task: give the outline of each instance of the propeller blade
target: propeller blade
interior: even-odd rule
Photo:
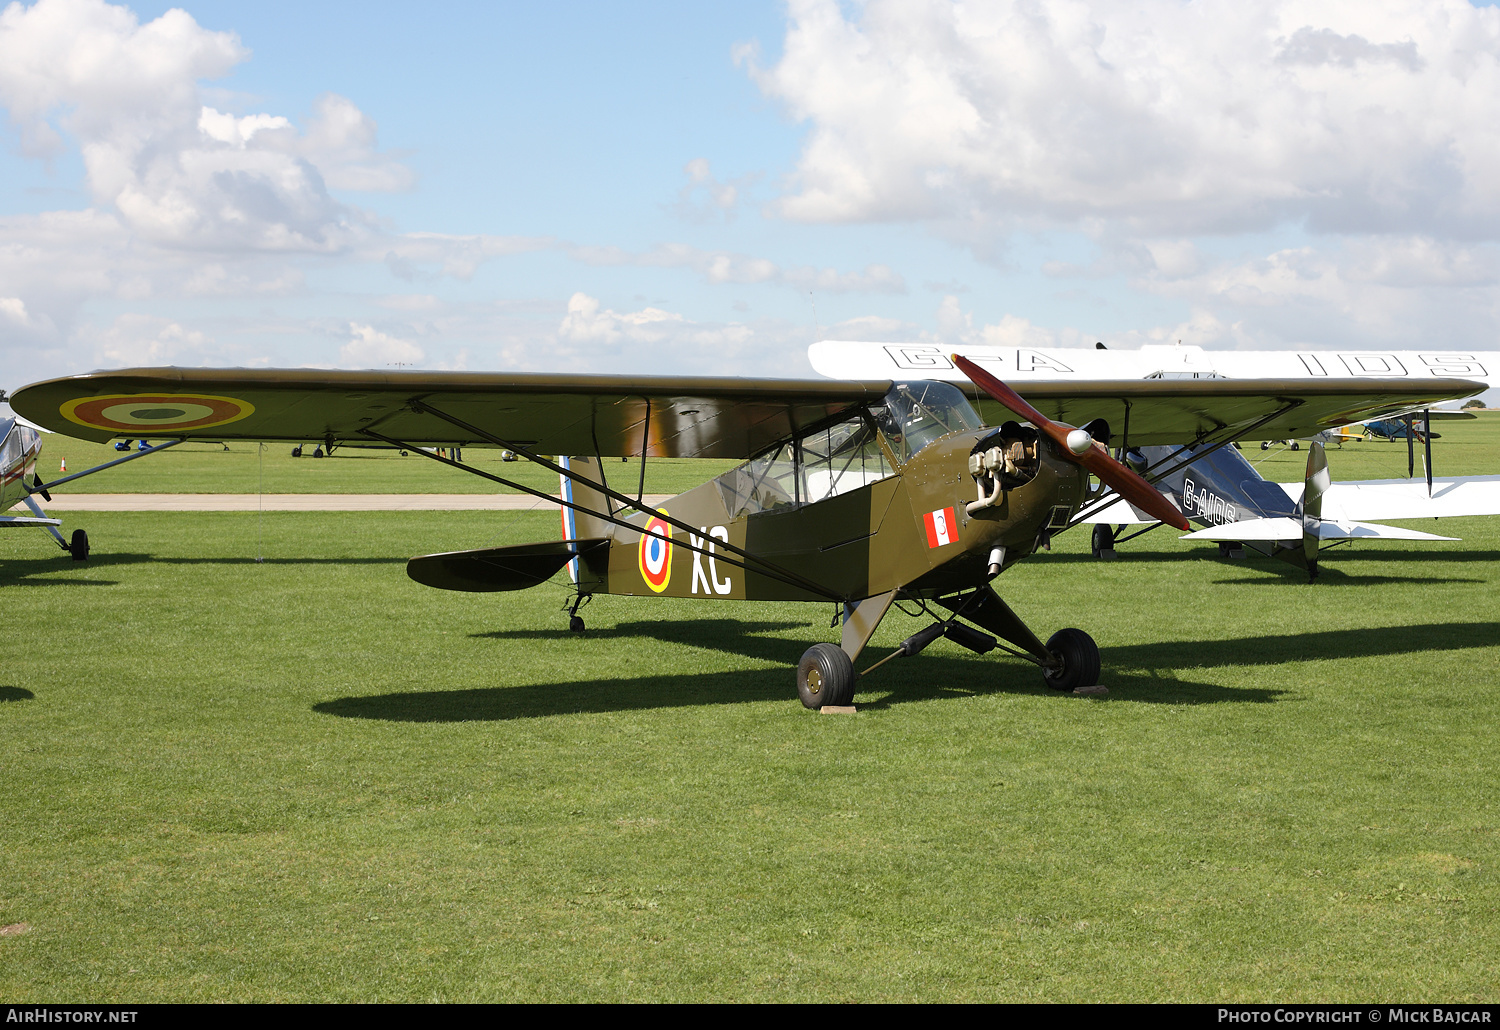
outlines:
[[[1018,417],[1031,423],[1056,444],[1063,457],[1083,467],[1133,505],[1162,522],[1185,532],[1191,525],[1177,508],[1141,476],[1111,457],[1102,445],[1084,431],[1050,420],[1007,385],[968,359],[956,354],[951,356],[955,364],[970,380]]]
[[[1427,488],[1429,499],[1432,495],[1433,479],[1430,420],[1430,414],[1429,410],[1424,410],[1423,415],[1424,468],[1425,468]]]
[[[1300,504],[1303,533],[1303,553],[1311,577],[1316,576],[1316,565],[1321,536],[1321,525],[1322,501],[1331,486],[1331,478],[1328,468],[1324,449],[1320,443],[1314,442],[1310,447],[1307,461],[1304,491]]]

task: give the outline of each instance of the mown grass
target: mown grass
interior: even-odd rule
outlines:
[[[0,583],[12,643],[0,687],[0,924],[31,928],[0,940],[0,996],[8,1000],[1496,1000],[1500,931],[1500,802],[1493,787],[1500,708],[1500,535],[1491,519],[1445,521],[1461,544],[1339,549],[1315,585],[1273,561],[1218,562],[1215,550],[1155,533],[1123,547],[1119,562],[1092,562],[1081,532],[1002,577],[1001,592],[1041,634],[1080,625],[1101,644],[1107,699],[1052,695],[1028,665],[939,643],[866,679],[852,718],[807,713],[794,699],[791,666],[811,641],[832,639],[828,606],[601,598],[586,610],[589,633],[567,634],[559,583],[512,595],[463,595],[424,589],[405,578],[401,561],[413,553],[553,537],[553,516],[525,513],[69,514],[96,542],[87,565],[55,556],[39,533],[0,538]],[[920,624],[891,617],[872,650],[888,649]]]

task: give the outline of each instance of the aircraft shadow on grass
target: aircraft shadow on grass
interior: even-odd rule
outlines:
[[[147,554],[94,552],[85,563],[73,563],[68,556],[18,559],[8,559],[0,565],[0,586],[25,586],[29,587],[73,585],[104,586],[118,585],[119,580],[46,575],[64,570],[73,571],[97,570],[144,563],[171,565],[380,565],[406,564],[406,557],[298,557],[294,558],[216,557],[163,557]]]
[[[794,698],[785,667],[795,663],[806,642],[756,635],[756,631],[788,627],[783,623],[742,624],[723,619],[628,623],[589,635],[607,639],[649,638],[661,642],[708,646],[783,666],[702,674],[668,674],[626,679],[573,681],[517,686],[405,692],[341,698],[313,705],[313,711],[342,717],[402,722],[487,721],[765,701],[791,702]],[[1160,704],[1273,703],[1287,691],[1265,688],[1235,688],[1181,678],[1182,670],[1223,666],[1256,667],[1312,660],[1390,656],[1500,645],[1500,624],[1476,622],[1319,631],[1303,634],[1131,645],[1101,649],[1109,700]],[[1028,664],[936,655],[929,651],[915,661],[894,663],[870,678],[856,701],[861,709],[880,709],[903,703],[997,693],[1051,696],[1060,701],[1080,700],[1070,695],[1050,694]],[[539,639],[550,635],[534,631],[478,635],[500,639]],[[880,651],[877,647],[860,666],[867,666]],[[588,637],[574,637],[580,646],[588,647]]]
[[[1324,589],[1391,584],[1428,584],[1432,585],[1481,584],[1491,582],[1488,577],[1377,574],[1353,574],[1340,568],[1342,561],[1324,559],[1320,561],[1318,576],[1315,582],[1310,583],[1304,570],[1286,563],[1266,561],[1255,566],[1238,570],[1241,575],[1216,579],[1212,581],[1215,586],[1258,586],[1292,584]],[[1489,560],[1485,558],[1475,557],[1466,560],[1473,562]]]
[[[0,703],[33,699],[35,695],[29,689],[7,685],[0,685]]]

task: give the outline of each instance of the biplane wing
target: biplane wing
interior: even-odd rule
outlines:
[[[641,455],[660,457],[746,458],[762,452],[810,426],[881,401],[892,382],[694,377],[643,377],[555,374],[162,368],[96,372],[29,385],[13,395],[13,409],[45,428],[98,442],[120,437],[353,441],[381,437],[418,445],[482,447],[499,439],[545,454]],[[1454,379],[1398,380],[1364,378],[1321,380],[1160,380],[1026,383],[1024,397],[1049,419],[1076,424],[1102,417],[1132,445],[1241,436],[1284,438],[1483,391],[1483,384]],[[998,425],[1014,416],[971,386],[986,422]]]

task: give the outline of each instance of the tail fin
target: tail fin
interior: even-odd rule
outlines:
[[[602,491],[588,484],[604,482],[602,468],[597,458],[560,456],[557,463],[575,475],[560,475],[561,498],[585,509],[608,512],[611,508],[607,497]],[[608,521],[566,506],[562,510],[562,534],[565,541],[605,539],[610,537],[612,526]],[[568,562],[569,573],[574,583],[578,582],[578,559]]]

